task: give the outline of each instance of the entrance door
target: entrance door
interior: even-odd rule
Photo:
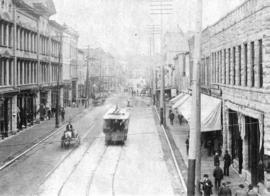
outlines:
[[[251,180],[252,184],[257,184],[259,181],[260,176],[263,176],[263,172],[258,170],[259,161],[262,160],[263,156],[262,155],[263,152],[259,150],[260,144],[260,138],[259,123],[258,119],[255,119],[250,117],[246,117],[246,128],[248,143],[248,168],[251,174]]]
[[[240,131],[238,123],[238,119],[237,112],[233,111],[234,110],[229,110],[229,130],[231,134],[231,139],[232,147],[231,152],[232,158],[237,160],[239,164],[239,173],[243,172],[242,171],[243,159],[243,148],[242,150],[243,141],[240,135]]]

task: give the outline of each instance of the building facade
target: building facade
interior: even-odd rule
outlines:
[[[78,42],[79,34],[75,30],[70,27],[66,25],[64,25],[65,29],[63,33],[63,44],[62,48],[63,66],[63,71],[64,93],[64,106],[71,106],[72,103],[76,103],[77,102],[78,94],[78,52]]]
[[[222,123],[223,127],[222,134],[223,151],[228,150],[233,159],[233,165],[238,171],[242,177],[254,184],[261,182],[267,185],[269,181],[270,163],[270,69],[270,33],[269,29],[270,23],[270,0],[248,0],[213,25],[205,29],[202,33],[200,75],[202,93],[221,99],[222,103]],[[192,54],[194,46],[194,40],[190,40],[190,49]],[[192,66],[192,57],[190,64]]]
[[[86,83],[87,71],[90,71],[88,70],[87,69],[86,55],[84,51],[85,50],[78,49],[78,101],[80,104],[84,104],[85,103],[86,95]]]
[[[51,38],[49,17],[55,13],[54,3],[48,0],[44,3],[37,1],[26,1],[20,0],[16,1],[6,0],[1,1],[0,13],[1,17],[0,24],[0,54],[1,52],[0,64],[0,131],[2,138],[7,137],[9,134],[18,132],[16,131],[31,124],[40,119],[44,113],[44,109],[47,107],[51,108],[52,90],[55,84],[54,82],[55,78],[51,76],[52,71],[58,67],[59,63],[54,61],[54,56],[58,57],[54,50],[53,52],[50,46],[53,42],[55,48],[59,48],[60,44],[59,40],[53,41]],[[62,29],[58,25],[55,29],[60,34]]]

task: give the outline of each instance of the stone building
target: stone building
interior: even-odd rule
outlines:
[[[213,25],[208,27],[202,32],[201,55],[201,85],[203,93],[222,100],[222,133],[223,151],[228,150],[233,159],[233,165],[243,177],[252,183],[256,185],[259,181],[268,183],[269,179],[270,165],[270,74],[270,33],[269,29],[270,23],[270,0],[247,0],[241,5],[229,13]],[[264,163],[265,172],[261,172],[261,162]]]
[[[40,117],[44,114],[44,109],[52,106],[52,90],[55,85],[55,76],[51,77],[51,73],[59,66],[59,62],[55,61],[58,56],[56,51],[60,44],[58,38],[51,38],[50,29],[54,28],[57,34],[61,34],[61,29],[60,25],[55,25],[49,22],[49,17],[55,13],[54,3],[50,0],[42,2],[35,0],[20,0],[16,1],[6,0],[2,0],[0,6],[0,13],[1,17],[0,24],[0,55],[1,53],[0,63],[0,131],[2,138],[7,137],[11,132],[15,133],[17,130],[32,124],[35,120],[39,121]],[[53,52],[51,49],[51,43],[55,46]]]
[[[63,44],[62,48],[63,66],[63,71],[64,93],[64,106],[70,106],[72,102],[73,103],[77,103],[78,91],[78,71],[77,67],[78,63],[78,53],[77,53],[79,34],[75,30],[70,27],[66,25],[64,25],[65,28],[63,34]]]

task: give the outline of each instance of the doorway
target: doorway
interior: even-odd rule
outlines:
[[[248,144],[248,170],[250,171],[251,175],[251,182],[252,184],[256,184],[260,181],[262,180],[263,176],[264,175],[262,171],[259,170],[259,165],[260,159],[263,163],[263,147],[260,151],[260,138],[259,123],[258,119],[253,118],[246,116],[246,129]]]

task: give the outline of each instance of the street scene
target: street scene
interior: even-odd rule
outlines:
[[[170,195],[185,196],[270,196],[270,11],[270,0],[91,0],[0,0],[0,196],[61,196],[65,195],[124,196],[134,195],[143,196],[165,196]]]

